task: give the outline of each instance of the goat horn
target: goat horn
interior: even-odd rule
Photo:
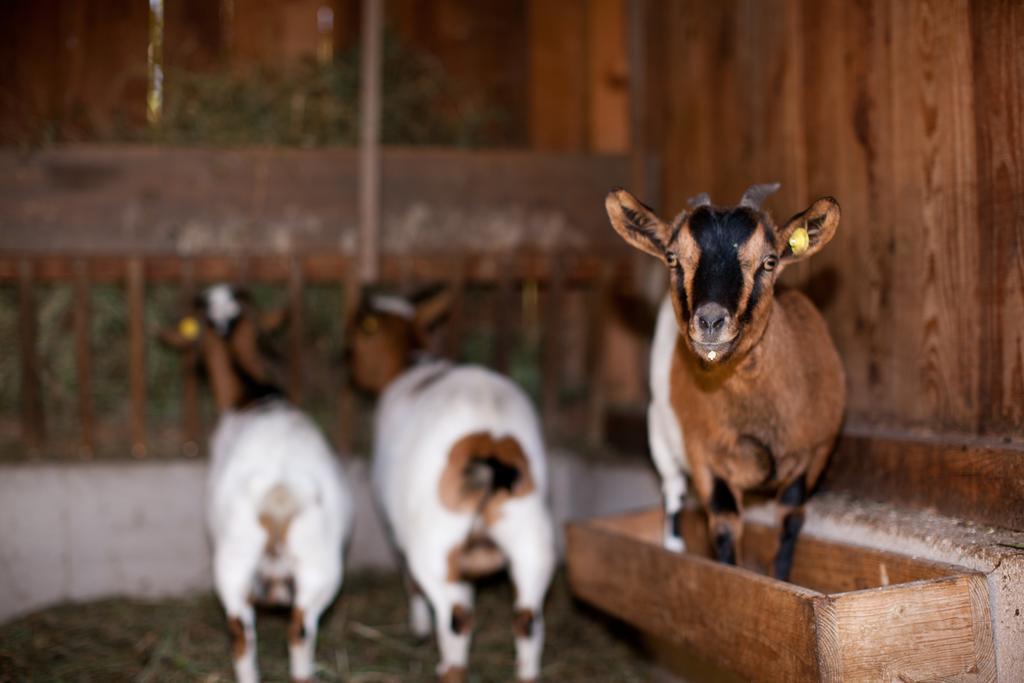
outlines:
[[[691,210],[696,209],[702,206],[707,206],[711,204],[711,200],[709,195],[707,192],[703,192],[687,200],[687,203]]]
[[[772,194],[780,189],[781,184],[777,182],[773,183],[756,184],[749,187],[745,192],[740,202],[740,206],[750,208],[758,211],[765,199]]]

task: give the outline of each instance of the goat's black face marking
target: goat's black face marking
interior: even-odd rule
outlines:
[[[738,251],[753,235],[759,223],[757,214],[748,208],[717,209],[710,207],[701,207],[692,214],[689,223],[690,233],[701,250],[692,286],[692,297],[694,307],[709,302],[719,303],[734,315],[738,309],[744,285],[744,279]]]
[[[722,479],[715,478],[711,497],[709,505],[710,510],[715,513],[738,513],[738,504],[730,489]]]

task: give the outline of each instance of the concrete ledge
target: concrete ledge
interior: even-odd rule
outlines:
[[[8,465],[0,467],[0,587],[0,622],[54,603],[118,596],[145,598],[182,595],[211,588],[210,557],[205,530],[203,504],[206,460],[166,462],[148,461]],[[652,469],[644,459],[626,463],[607,463],[555,451],[550,460],[552,506],[559,527],[568,518],[610,514],[658,503],[658,485]],[[367,461],[357,458],[347,466],[356,499],[356,525],[346,561],[349,569],[394,568],[394,558],[370,493]]]

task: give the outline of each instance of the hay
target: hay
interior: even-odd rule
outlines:
[[[0,627],[0,681],[204,681],[231,681],[228,635],[220,607],[212,593],[192,598],[149,602],[120,599],[53,607]],[[347,579],[341,598],[323,618],[317,656],[318,675],[321,681],[348,681],[352,683],[396,683],[432,681],[437,657],[434,641],[418,642],[407,631],[404,593],[397,575],[362,573]],[[564,577],[557,577],[546,605],[547,635],[543,679],[565,683],[610,681],[626,683],[651,679],[649,669],[628,630],[571,600]],[[512,591],[506,580],[492,580],[479,587],[476,614],[476,628],[470,662],[470,683],[513,680]],[[286,614],[261,611],[258,620],[259,664],[265,681],[287,680]]]

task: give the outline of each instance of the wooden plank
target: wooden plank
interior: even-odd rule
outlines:
[[[145,457],[147,453],[146,412],[145,341],[144,299],[145,295],[145,282],[142,258],[135,257],[129,260],[127,266],[127,290],[129,346],[130,433],[132,456],[138,458]]]
[[[880,436],[845,434],[827,472],[823,489],[846,492],[868,499],[908,506],[935,509],[944,514],[996,526],[1024,531],[1024,448],[1017,444],[972,438],[953,443],[948,436],[933,439],[885,438]]]
[[[448,285],[452,294],[450,315],[447,325],[447,355],[457,362],[461,357],[465,324],[466,266],[466,260],[457,256],[451,256],[449,260],[449,272]]]
[[[551,268],[551,275],[546,284],[544,299],[542,342],[542,390],[541,405],[544,424],[549,436],[554,434],[557,429],[560,410],[561,366],[563,347],[562,324],[563,289],[564,285],[561,272],[562,258],[557,257],[552,259]]]
[[[308,282],[336,283],[338,272],[346,271],[355,260],[345,253],[326,251],[292,256],[249,254],[229,256],[204,254],[190,256],[195,282],[236,281],[242,278],[252,282],[288,282],[293,259],[299,260]],[[33,264],[35,282],[65,282],[74,279],[74,259],[87,255],[90,261],[91,280],[95,283],[123,282],[126,278],[127,262],[133,256],[122,254],[97,254],[81,251],[58,254],[27,253],[0,251],[0,282],[17,282],[18,262],[28,258]],[[388,254],[381,258],[380,276],[385,280],[397,280],[403,270],[410,279],[420,281],[450,279],[452,259],[464,261],[464,274],[467,281],[483,284],[497,284],[499,272],[494,254],[454,251],[440,251],[411,254]],[[631,255],[617,245],[614,249],[561,250],[557,251],[572,265],[562,270],[566,284],[585,284],[597,278],[604,263],[612,262],[621,268]],[[143,257],[146,282],[180,282],[183,276],[183,256],[176,254],[153,254]],[[530,278],[544,280],[550,276],[550,260],[544,251],[523,249],[512,259],[514,279]]]
[[[977,236],[981,278],[978,299],[981,326],[979,407],[981,411],[979,428],[985,434],[1024,434],[1024,311],[1024,84],[1024,4],[1013,0],[990,0],[970,3],[970,20],[974,75],[974,102],[978,176],[977,229],[970,233]]]
[[[181,354],[182,384],[182,453],[187,457],[195,457],[199,455],[200,433],[201,427],[199,409],[199,385],[198,366],[200,362],[199,351],[195,348],[189,348]],[[181,285],[180,298],[182,311],[192,311],[194,298],[197,292],[195,281],[194,262],[187,258],[181,258]]]
[[[359,180],[358,189],[359,225],[358,242],[360,271],[363,282],[372,282],[378,279],[381,187],[381,158],[380,145],[381,123],[381,98],[383,23],[383,0],[362,0],[362,23],[360,47],[359,128]]]
[[[844,215],[834,241],[811,260],[813,284],[807,290],[826,318],[846,368],[848,385],[848,413],[853,419],[896,420],[900,409],[889,397],[900,369],[894,367],[893,345],[899,332],[892,323],[897,314],[893,297],[895,270],[902,267],[895,257],[894,246],[902,226],[895,225],[891,207],[900,200],[892,186],[893,136],[892,78],[889,3],[883,0],[860,3],[804,3],[807,85],[803,98],[807,116],[808,196],[831,194],[838,198]]]
[[[843,594],[831,598],[836,619],[840,664],[837,670],[842,681],[924,681],[945,680],[991,682],[996,680],[994,649],[990,631],[975,630],[975,617],[987,624],[991,622],[985,576],[978,574],[967,574],[934,581],[920,582]]]
[[[288,285],[288,305],[289,309],[288,330],[288,390],[289,398],[297,405],[301,406],[303,399],[303,370],[304,338],[304,276],[299,260],[293,258]]]
[[[634,102],[644,104],[644,93],[636,91],[644,85],[642,74],[633,71],[634,64],[627,57],[627,31],[630,26],[626,0],[588,0],[586,11],[586,36],[588,92],[587,115],[589,119],[588,130],[588,149],[600,153],[627,153],[630,148],[630,105]],[[634,84],[630,80],[634,75],[640,77]],[[630,4],[643,4],[633,0]],[[639,18],[642,26],[642,14]]]
[[[582,521],[567,526],[567,557],[570,585],[577,596],[644,631],[684,645],[746,678],[767,681],[802,681],[819,679],[818,645],[814,633],[814,602],[823,598],[820,594],[690,554],[679,555],[665,550],[656,544],[636,539]]]
[[[612,268],[609,263],[595,284],[588,292],[588,307],[590,314],[587,327],[586,352],[585,366],[588,385],[586,413],[586,437],[589,444],[597,446],[605,442],[605,413],[607,400],[604,371],[605,348],[603,343],[605,328],[610,318],[608,310],[612,294],[613,274]]]
[[[511,259],[506,257],[501,262],[498,268],[498,282],[493,295],[493,319],[494,341],[492,352],[492,367],[503,374],[508,371],[511,349],[515,339],[512,329],[513,317],[517,311],[516,288],[514,284]]]
[[[35,283],[32,263],[26,259],[18,262],[17,270],[18,284],[18,311],[19,349],[21,361],[21,428],[22,440],[30,454],[37,455],[45,437],[45,428],[37,344],[38,344],[37,332],[38,324],[35,297]]]
[[[339,389],[339,419],[337,445],[341,458],[350,458],[356,443],[356,398],[350,378],[351,366],[345,365],[345,381]],[[343,301],[343,309],[340,313],[344,322],[343,334],[347,335],[348,329],[358,308],[361,294],[360,274],[358,268],[351,266],[342,273]],[[350,342],[347,337],[342,340],[347,348]],[[346,354],[346,363],[348,363],[348,354]]]
[[[586,24],[587,0],[563,0],[559,2],[547,2],[543,0],[528,0],[527,9],[529,58],[528,91],[529,98],[528,121],[530,147],[534,149],[555,150],[583,150],[588,139],[587,93],[586,84]]]
[[[78,259],[75,263],[75,277],[73,291],[73,322],[77,383],[79,427],[80,431],[79,448],[79,455],[84,458],[91,458],[95,451],[95,415],[93,398],[92,368],[90,287],[88,262],[84,259]]]
[[[894,127],[893,132],[893,184],[896,200],[891,207],[893,223],[901,229],[895,247],[892,326],[897,342],[892,346],[894,381],[887,399],[898,411],[902,425],[973,432],[978,426],[979,348],[980,310],[972,294],[979,290],[978,232],[962,228],[976,224],[978,214],[975,139],[968,4],[926,0],[890,3],[892,26],[913,39],[892,41]]]
[[[795,555],[791,583],[826,594],[855,591],[917,581],[944,578],[962,572],[962,568],[907,556],[819,539],[805,533],[800,536]],[[593,520],[588,523],[652,544],[661,545],[664,515],[660,508],[646,510]],[[777,547],[778,529],[748,521],[744,526],[743,553],[744,567],[766,576]],[[688,509],[684,512],[682,529],[688,553],[711,559],[713,555],[708,537],[706,517],[702,510]]]

